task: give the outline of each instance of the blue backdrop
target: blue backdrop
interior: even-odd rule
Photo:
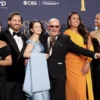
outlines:
[[[53,18],[55,17],[59,19],[60,20],[63,27],[63,31],[66,28],[65,23],[66,25],[66,20],[68,16],[69,13],[72,12],[77,12],[81,15],[83,22],[88,28],[90,31],[93,30],[94,30],[94,20],[95,16],[100,10],[100,0],[0,0],[0,21],[2,22],[3,26],[3,28],[7,26],[7,21],[8,15],[12,12],[20,12],[23,17],[24,21],[24,22],[23,26],[25,33],[28,28],[29,22],[29,21],[35,19],[39,20],[44,21],[45,25],[46,23],[49,19],[53,17]],[[83,6],[83,10],[84,10],[84,6],[86,10],[84,11],[81,11],[82,6]]]

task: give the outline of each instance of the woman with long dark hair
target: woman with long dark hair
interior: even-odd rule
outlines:
[[[66,61],[66,78],[67,76],[66,83],[66,100],[93,100],[92,85],[91,81],[90,66],[89,67],[90,61],[93,59],[88,58],[88,57],[73,53],[68,53],[66,56],[65,63]],[[92,50],[93,50],[89,36],[88,31],[87,32],[86,28],[82,22],[81,19],[80,15],[76,12],[73,12],[69,14],[67,21],[67,27],[68,29],[63,33],[69,35],[72,41],[79,46],[85,48]]]
[[[44,53],[44,48],[42,44],[40,42],[40,38],[44,33],[45,30],[43,26],[42,22],[38,21],[33,21],[31,23],[30,21],[29,29],[30,33],[30,37],[27,41],[26,40],[27,46],[24,53],[24,57],[28,59],[28,62],[26,66],[26,73],[24,82],[24,86],[23,90],[27,93],[27,100],[49,100],[49,90],[50,88],[49,79],[47,65],[46,56],[48,59],[48,55]]]

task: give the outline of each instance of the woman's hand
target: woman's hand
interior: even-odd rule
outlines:
[[[28,63],[28,59],[25,59],[24,64],[26,65]]]
[[[46,59],[48,59],[49,58],[49,54],[46,54]]]
[[[82,69],[82,74],[85,75],[89,72],[89,68],[90,66],[89,62],[87,63],[86,63]]]

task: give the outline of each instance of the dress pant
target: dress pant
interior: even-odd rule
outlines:
[[[26,100],[24,93],[22,90],[22,84],[19,82],[7,82],[6,95],[6,100]]]
[[[51,83],[50,96],[50,100],[65,100],[65,78],[63,77],[59,78],[50,78]]]
[[[1,75],[0,73],[0,100],[6,100],[6,75]]]

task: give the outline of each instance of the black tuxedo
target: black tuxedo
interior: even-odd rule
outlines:
[[[52,53],[48,60],[48,68],[50,76],[51,86],[51,100],[62,100],[66,99],[64,97],[65,81],[66,72],[64,71],[66,71],[65,67],[66,69],[65,64],[65,57],[66,55],[69,51],[72,52],[85,55],[93,58],[94,56],[94,52],[84,49],[78,46],[71,41],[69,36],[62,34],[60,34],[57,38],[57,39],[55,43],[55,47],[54,45]],[[48,45],[47,40],[48,36],[47,34],[45,35],[41,38],[41,42],[44,46],[45,48],[45,52],[48,52],[48,47],[47,43]],[[54,95],[54,99],[53,97]]]
[[[16,95],[15,98],[15,99],[11,99],[13,95],[18,94],[21,94],[16,92],[15,92],[15,89],[13,92],[14,87],[22,89],[21,86],[22,88],[22,84],[24,79],[24,74],[25,70],[23,69],[25,69],[24,62],[23,53],[25,49],[25,39],[24,37],[20,32],[23,43],[23,46],[21,52],[19,50],[15,40],[9,31],[8,29],[7,32],[6,30],[3,34],[2,32],[2,40],[3,40],[8,44],[9,44],[11,51],[12,60],[12,64],[11,66],[7,66],[6,69],[7,84],[7,90],[8,88],[7,93],[7,97],[8,95],[7,100],[18,100],[16,99],[21,100],[24,100],[22,99],[18,99],[20,98]],[[18,85],[15,84],[18,83]],[[11,88],[12,90],[12,91],[10,90]],[[13,94],[14,92],[16,93],[14,94]],[[19,90],[16,90],[17,91]]]

